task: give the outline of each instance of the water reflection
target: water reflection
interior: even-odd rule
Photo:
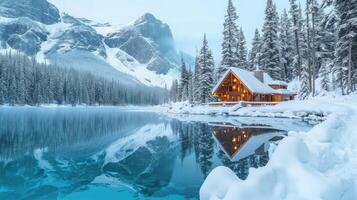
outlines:
[[[259,155],[264,155],[268,150],[269,144],[270,142],[279,140],[283,138],[282,135],[287,132],[274,129],[264,127],[256,126],[242,127],[238,127],[231,125],[226,125],[224,126],[216,127],[213,131],[213,136],[221,148],[228,157],[233,161],[238,161],[247,157],[254,154]]]
[[[269,157],[267,152],[268,144],[278,139],[283,132],[275,130],[272,126],[252,120],[242,119],[245,123],[229,124],[187,121],[178,120],[152,113],[124,111],[113,108],[82,108],[41,109],[37,108],[17,109],[3,109],[0,112],[0,199],[92,199],[96,197],[107,199],[146,199],[154,197],[158,199],[197,199],[199,188],[205,178],[215,166],[224,165],[231,168],[240,178],[244,179],[248,176],[249,168],[264,166],[268,161]]]
[[[269,160],[269,156],[268,152],[270,144],[276,141],[281,140],[286,132],[270,128],[268,126],[254,125],[239,127],[234,126],[225,124],[226,125],[216,126],[215,127],[212,134],[216,142],[220,148],[218,155],[223,165],[227,166],[231,169],[236,173],[238,177],[244,180],[248,177],[249,173],[249,168],[256,168],[265,166]]]

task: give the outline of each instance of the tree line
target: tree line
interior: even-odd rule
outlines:
[[[357,0],[306,0],[304,7],[296,0],[289,0],[290,6],[279,15],[275,3],[271,0],[266,1],[264,25],[261,29],[256,29],[250,51],[247,50],[243,29],[238,24],[238,15],[232,0],[228,0],[227,12],[224,23],[222,50],[222,61],[214,70],[212,75],[212,65],[205,65],[204,56],[200,53],[196,62],[196,67],[194,72],[182,70],[180,81],[175,81],[171,90],[171,100],[176,101],[190,100],[190,102],[205,103],[210,99],[210,90],[205,90],[208,85],[212,88],[214,84],[224,73],[230,67],[237,67],[252,71],[258,68],[269,74],[272,78],[289,82],[293,80],[298,80],[300,84],[299,92],[299,98],[304,99],[316,95],[318,90],[325,91],[340,89],[343,96],[357,90]],[[214,80],[204,80],[207,86],[199,86],[201,77],[207,77],[201,73],[210,75]],[[315,85],[319,82],[319,88]],[[210,63],[212,58],[208,58]],[[186,67],[183,63],[182,68]],[[206,71],[210,73],[202,73]]]
[[[28,105],[51,104],[89,105],[122,105],[135,104],[156,105],[166,102],[168,98],[168,93],[165,89],[151,88],[145,86],[139,87],[131,86],[127,84],[123,84],[116,80],[109,80],[102,77],[95,76],[91,73],[78,71],[71,68],[66,68],[55,65],[50,65],[42,63],[38,63],[34,58],[30,58],[22,54],[17,53],[8,52],[0,55],[0,105],[4,104],[13,105]]]

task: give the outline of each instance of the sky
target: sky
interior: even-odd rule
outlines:
[[[197,48],[201,46],[204,33],[206,33],[209,44],[214,54],[216,62],[220,60],[223,25],[228,0],[48,0],[52,3],[57,6],[60,10],[76,17],[84,17],[99,22],[110,22],[114,24],[126,24],[134,21],[147,12],[154,14],[156,17],[169,25],[172,31],[176,44],[178,50],[182,50],[194,56]],[[256,28],[261,29],[264,21],[264,12],[266,0],[233,0],[239,16],[238,25],[242,27],[247,41],[248,49]],[[284,8],[289,8],[289,0],[275,0],[280,15]]]

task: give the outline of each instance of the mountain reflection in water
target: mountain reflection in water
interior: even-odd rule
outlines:
[[[242,180],[248,176],[249,167],[257,167],[264,166],[268,161],[269,157],[267,151],[268,144],[280,137],[285,132],[277,131],[270,127],[257,127],[257,123],[247,124],[251,120],[245,119],[245,123],[240,125],[226,124],[213,124],[206,122],[182,121],[153,113],[141,112],[123,111],[116,108],[65,108],[55,109],[33,108],[20,109],[0,108],[0,199],[99,199],[198,199],[199,188],[205,178],[213,168],[223,165],[231,168]],[[299,122],[290,122],[300,127]]]

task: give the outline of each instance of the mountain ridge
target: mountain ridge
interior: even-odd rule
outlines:
[[[150,13],[145,13],[137,20],[126,26],[119,26],[108,23],[99,23],[83,18],[77,18],[65,13],[61,13],[54,5],[44,0],[20,0],[13,4],[8,0],[0,0],[0,12],[0,23],[0,49],[13,49],[35,57],[42,61],[68,66],[110,78],[121,79],[130,79],[148,86],[159,87],[169,87],[174,79],[179,78],[180,58],[170,27]],[[194,58],[185,55],[189,66],[193,64]]]

